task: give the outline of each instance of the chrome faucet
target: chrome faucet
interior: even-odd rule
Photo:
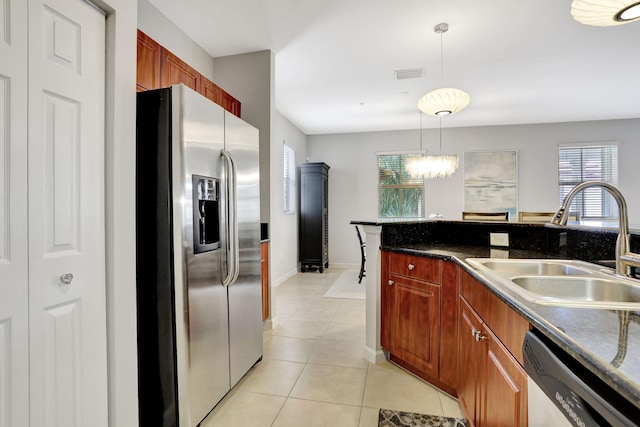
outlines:
[[[601,181],[587,181],[579,184],[572,188],[566,196],[562,204],[553,217],[551,224],[562,226],[566,225],[569,215],[570,206],[575,196],[581,191],[587,188],[594,187],[599,187],[605,190],[611,194],[617,203],[619,210],[619,232],[616,243],[616,274],[633,277],[629,267],[640,267],[640,254],[630,252],[630,239],[626,201],[621,192],[615,187],[609,183]]]

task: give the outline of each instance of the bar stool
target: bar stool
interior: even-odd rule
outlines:
[[[359,275],[359,283],[361,283],[362,279],[362,278],[366,276],[365,272],[366,250],[366,242],[363,241],[358,225],[355,225],[356,230],[358,239],[360,244],[361,254],[361,265]]]

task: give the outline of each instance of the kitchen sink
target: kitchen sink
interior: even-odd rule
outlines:
[[[536,304],[592,308],[640,310],[640,281],[633,279],[614,275],[611,270],[598,265],[576,260],[535,260],[513,259],[467,258],[468,263],[497,283],[501,284],[523,298]]]
[[[532,277],[514,277],[511,281],[516,285],[531,293],[542,296],[552,298],[590,302],[611,302],[640,303],[640,286],[633,285],[616,280],[588,277]]]
[[[528,260],[513,260],[505,259],[503,260],[491,260],[483,263],[484,267],[495,271],[520,275],[562,276],[569,275],[589,275],[590,271],[570,263],[563,261],[550,261]]]

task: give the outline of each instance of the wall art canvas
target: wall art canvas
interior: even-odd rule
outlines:
[[[509,211],[509,219],[515,218],[517,207],[517,151],[489,151],[465,152],[463,161],[464,173],[464,210],[472,212],[494,212]]]

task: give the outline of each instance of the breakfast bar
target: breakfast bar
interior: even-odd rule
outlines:
[[[462,380],[443,381],[438,376],[448,362],[441,351],[439,359],[434,359],[438,365],[430,371],[412,359],[409,363],[389,350],[381,337],[385,332],[385,285],[390,288],[393,284],[383,262],[386,253],[439,260],[446,265],[455,265],[459,271],[454,286],[457,296],[465,277],[470,277],[517,315],[528,323],[530,329],[576,364],[582,378],[590,376],[608,390],[607,395],[619,395],[620,399],[613,404],[640,421],[640,304],[631,303],[621,306],[582,306],[574,304],[550,304],[532,301],[482,268],[482,261],[487,259],[504,260],[549,260],[548,265],[564,260],[615,280],[613,269],[617,230],[577,226],[558,227],[545,224],[499,223],[436,220],[418,221],[396,221],[351,221],[362,226],[366,233],[368,251],[367,258],[367,331],[364,356],[374,364],[386,357],[452,394],[457,395],[464,386]],[[441,302],[438,307],[441,319],[453,316],[445,310],[461,310],[459,303],[445,303],[446,277],[443,269]],[[490,236],[494,233],[508,234],[508,246],[491,246]],[[438,345],[457,345],[443,340],[452,336],[443,329],[437,336],[441,341]],[[507,346],[519,364],[523,365],[521,349]],[[640,247],[640,237],[632,232],[630,238],[632,248]],[[624,278],[635,286],[635,279]],[[463,409],[465,405],[463,397],[459,395]],[[406,281],[413,280],[409,272]]]

